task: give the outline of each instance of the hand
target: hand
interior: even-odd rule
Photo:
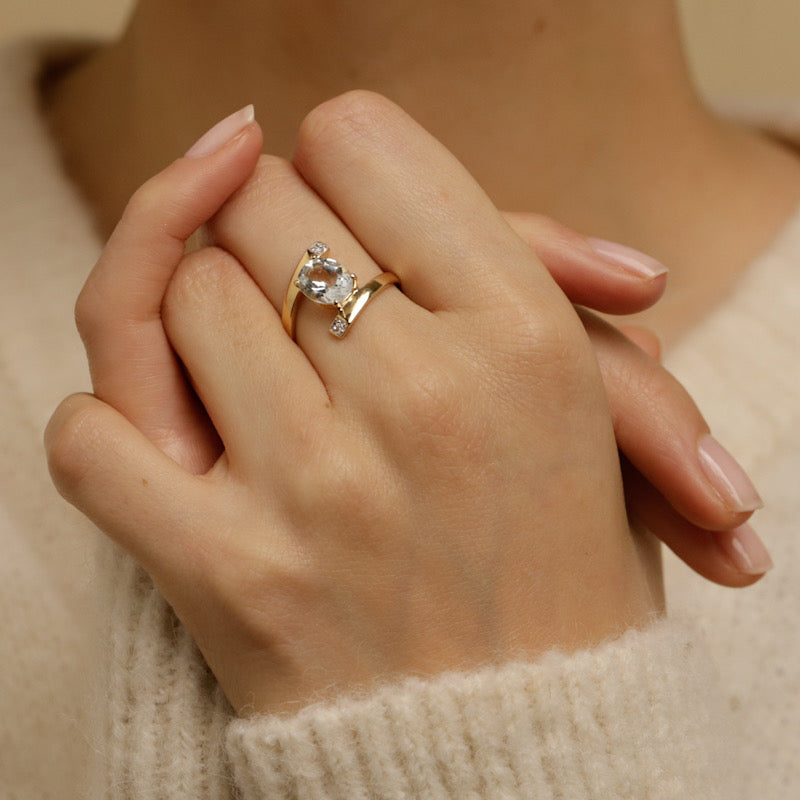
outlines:
[[[136,193],[79,299],[76,316],[87,348],[96,395],[118,409],[149,438],[189,470],[200,474],[209,470],[221,453],[222,445],[201,404],[188,385],[161,323],[160,308],[165,289],[183,254],[183,241],[213,214],[252,173],[260,151],[261,135],[257,124],[249,124],[222,149],[202,159],[180,159]],[[691,566],[709,579],[736,587],[757,581],[764,552],[753,532],[739,527],[750,515],[703,472],[697,444],[709,432],[703,418],[682,387],[652,359],[595,318],[584,314],[603,375],[619,445],[625,453],[629,509]],[[527,241],[571,300],[606,312],[631,313],[656,302],[665,285],[663,276],[649,278],[639,269],[631,271],[601,256],[583,236],[547,218],[533,214],[507,214],[508,223]],[[226,213],[225,236],[234,237],[243,220],[256,231],[271,161],[265,160],[253,181],[237,200],[238,213]],[[657,342],[644,332],[630,329],[626,333],[657,358]],[[741,553],[756,548],[756,567],[741,564]]]
[[[579,647],[643,622],[659,607],[652,543],[631,536],[625,516],[614,437],[599,373],[581,322],[541,266],[451,156],[387,101],[350,94],[311,114],[301,132],[296,162],[306,182],[287,163],[272,161],[257,234],[229,242],[229,252],[209,247],[182,260],[163,305],[165,327],[226,449],[208,475],[194,476],[166,457],[113,408],[89,396],[72,398],[56,413],[48,432],[51,469],[60,490],[146,566],[195,638],[234,706],[269,710],[325,692],[366,684],[378,676],[466,667],[517,655],[532,656],[550,646]],[[387,266],[400,275],[406,295],[390,289],[363,315],[346,341],[332,342],[313,309],[304,310],[296,347],[282,332],[277,311],[286,286],[285,264],[295,259],[298,236],[336,242],[337,254],[366,277]]]

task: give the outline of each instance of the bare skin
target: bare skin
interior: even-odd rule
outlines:
[[[188,145],[202,129],[237,106],[254,101],[263,124],[266,152],[289,156],[299,121],[318,102],[350,88],[370,88],[396,100],[460,158],[500,207],[545,212],[586,233],[623,242],[653,255],[671,267],[670,291],[659,306],[639,317],[671,343],[726,294],[738,275],[771,240],[800,199],[800,164],[785,148],[714,117],[695,97],[681,52],[675,10],[669,0],[616,0],[612,3],[513,0],[502,6],[448,3],[441,0],[302,2],[141,0],[121,41],[93,54],[49,85],[48,110],[70,170],[90,201],[102,232],[109,233],[134,189]]]
[[[293,162],[263,158],[252,181],[217,211],[253,167],[263,141],[253,121],[204,165],[181,158],[133,198],[78,304],[78,320],[92,364],[96,395],[70,397],[55,414],[47,435],[51,469],[61,491],[145,565],[194,637],[236,708],[275,709],[324,691],[368,684],[374,676],[467,667],[560,645],[572,650],[648,621],[663,609],[657,548],[630,533],[617,465],[626,425],[615,428],[605,403],[611,385],[569,303],[474,182],[439,144],[387,100],[364,92],[346,95],[317,108],[301,126]],[[141,176],[180,148],[217,102],[259,101],[268,151],[289,153],[297,121],[311,105],[352,85],[370,85],[400,101],[450,145],[503,205],[533,207],[570,220],[592,234],[633,242],[635,229],[677,249],[691,242],[690,230],[675,234],[676,207],[706,237],[713,233],[715,192],[726,201],[759,154],[775,170],[780,153],[719,125],[696,103],[682,69],[671,16],[618,4],[627,34],[621,52],[608,44],[612,29],[594,13],[521,6],[494,20],[428,4],[409,22],[407,6],[383,6],[363,16],[343,3],[326,12],[315,4],[287,7],[218,9],[217,4],[144,3],[125,38],[50,85],[50,111],[69,163],[106,229]],[[418,313],[407,342],[392,336],[397,351],[377,357],[378,329],[360,339],[365,351],[332,350],[340,364],[319,349],[332,343],[300,332],[297,349],[280,329],[277,313],[285,286],[282,267],[311,221],[363,264],[368,253],[400,275],[406,293],[393,292],[399,321]],[[143,281],[152,294],[145,317],[165,356],[164,387],[197,411],[175,358],[177,352],[205,409],[211,468],[185,471],[165,455],[125,406],[136,401],[129,369],[117,399],[112,391],[125,358],[112,358],[115,331],[129,348],[143,345],[119,316],[136,292],[123,291],[127,280]],[[694,292],[732,280],[737,271],[720,259],[697,274]],[[183,239],[212,215],[213,246],[183,258]],[[497,286],[507,325],[477,324],[494,307],[481,299],[487,285]],[[795,201],[787,185],[785,206],[753,221],[772,235]],[[354,608],[363,610],[355,630],[327,638]],[[448,269],[434,255],[440,249],[466,254]],[[644,58],[657,44],[665,54],[657,74]],[[157,518],[119,517],[120,503]],[[532,103],[524,105],[520,75],[530,76]],[[148,251],[153,236],[169,251],[163,260]],[[756,505],[725,509],[741,523]],[[398,608],[397,597],[421,598],[419,608]],[[440,624],[451,636],[415,639]],[[220,185],[205,194],[197,187],[216,173]],[[286,466],[286,453],[302,439],[301,455]],[[446,327],[421,328],[439,310]],[[464,291],[463,329],[454,303]],[[466,286],[483,269],[490,281]],[[537,74],[559,77],[549,84],[537,85]],[[123,442],[128,459],[110,458]],[[258,330],[258,347],[241,347]],[[684,289],[694,275],[682,264]],[[737,205],[723,202],[730,223]],[[621,337],[600,347],[623,349]],[[544,581],[529,590],[530,572]],[[152,373],[141,389],[153,395]]]

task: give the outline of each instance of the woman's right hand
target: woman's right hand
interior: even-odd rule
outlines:
[[[136,193],[79,299],[77,318],[87,348],[96,395],[116,408],[177,461],[196,473],[205,472],[220,454],[221,442],[188,383],[162,327],[160,312],[164,292],[183,254],[183,242],[224,204],[225,200],[257,171],[236,203],[241,210],[250,204],[257,215],[259,187],[268,185],[269,162],[255,168],[261,141],[258,125],[249,123],[219,149],[200,158],[181,158]],[[697,450],[709,430],[686,392],[656,361],[596,317],[584,314],[604,379],[619,445],[628,459],[626,482],[630,509],[689,564],[711,580],[740,587],[757,579],[766,565],[763,548],[748,527],[740,527],[758,500],[734,465],[722,455],[723,471]],[[571,300],[609,312],[630,313],[653,303],[664,288],[663,276],[649,277],[602,257],[586,238],[540,215],[507,215],[514,228],[534,249]],[[711,452],[720,461],[719,449]]]
[[[264,160],[265,170],[215,220],[213,233],[227,248],[207,247],[181,259],[160,306],[165,330],[225,448],[208,473],[195,476],[164,455],[112,406],[86,394],[68,399],[56,412],[46,434],[54,478],[62,492],[143,565],[195,640],[234,707],[240,712],[283,710],[400,675],[438,673],[536,657],[552,647],[574,651],[646,623],[661,610],[661,583],[653,540],[628,529],[614,430],[591,341],[573,308],[538,261],[454,158],[396,106],[374,95],[355,93],[331,101],[311,114],[300,131],[296,167],[279,159]],[[334,341],[325,333],[330,321],[308,302],[300,310],[296,343],[281,328],[280,309],[298,243],[318,237],[333,244],[336,254],[366,280],[387,268],[401,278],[403,293],[391,288],[360,317],[345,341]]]

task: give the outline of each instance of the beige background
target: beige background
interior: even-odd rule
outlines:
[[[701,86],[708,93],[719,95],[744,95],[800,96],[800,0],[679,0],[683,13],[690,58]],[[0,0],[0,41],[35,32],[112,34],[120,28],[133,0]]]

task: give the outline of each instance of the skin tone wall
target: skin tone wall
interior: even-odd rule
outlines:
[[[688,52],[699,83],[707,93],[723,96],[744,95],[800,96],[800,51],[797,47],[797,37],[800,30],[800,4],[793,0],[772,0],[768,3],[750,0],[704,0],[680,0]]]
[[[700,86],[707,93],[724,96],[743,94],[782,96],[800,96],[800,50],[795,46],[800,29],[800,5],[794,0],[773,0],[767,4],[752,0],[705,0],[701,4],[690,0],[680,0],[690,58]],[[130,0],[73,0],[69,3],[56,0],[4,0],[0,5],[0,42],[23,35],[44,31],[71,34],[94,33],[100,35],[113,35],[121,26],[131,5]]]

